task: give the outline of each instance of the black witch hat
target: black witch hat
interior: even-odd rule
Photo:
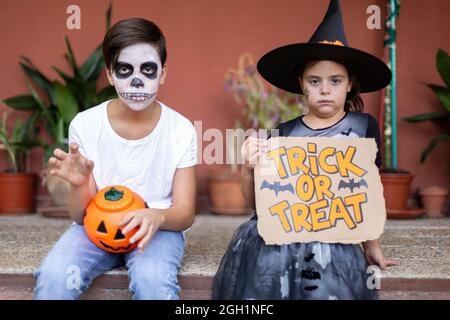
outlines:
[[[380,59],[366,52],[353,48],[349,46],[345,35],[340,5],[338,0],[331,0],[326,14],[322,22],[313,35],[307,43],[297,43],[284,46],[275,49],[267,53],[258,61],[257,68],[260,74],[269,82],[277,87],[293,93],[302,93],[299,83],[297,71],[299,66],[309,61],[318,60],[330,60],[348,64],[354,68],[360,84],[360,93],[376,91],[383,88],[390,83],[392,76],[391,72],[387,65]]]

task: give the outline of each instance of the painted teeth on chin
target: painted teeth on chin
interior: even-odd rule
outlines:
[[[143,101],[148,99],[152,97],[153,96],[152,94],[144,93],[121,93],[120,95],[124,98],[129,100],[138,101]]]

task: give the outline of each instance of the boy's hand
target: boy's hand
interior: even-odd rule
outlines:
[[[152,238],[156,231],[160,228],[164,221],[165,217],[161,214],[150,209],[143,209],[130,212],[118,223],[119,227],[126,225],[122,230],[123,235],[139,226],[139,230],[130,238],[131,245],[141,239],[139,243],[137,248],[142,250]]]
[[[254,137],[251,136],[246,139],[241,148],[241,156],[244,160],[244,168],[251,171],[255,168],[257,161],[263,152],[267,150],[267,140]]]
[[[94,165],[93,161],[91,161],[83,157],[78,150],[78,145],[72,142],[69,147],[69,153],[67,153],[62,150],[58,148],[54,150],[53,155],[49,160],[50,170],[50,174],[61,177],[70,183],[74,186],[80,186],[84,184],[88,184],[89,182],[90,175],[93,169]]]
[[[388,267],[393,266],[397,266],[398,264],[396,261],[392,260],[387,260],[384,256],[380,246],[378,240],[373,240],[375,241],[368,241],[364,243],[363,242],[364,254],[365,255],[367,262],[371,265],[375,265],[379,266],[382,271],[388,271]]]

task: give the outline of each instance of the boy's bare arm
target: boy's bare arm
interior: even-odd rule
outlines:
[[[140,229],[129,239],[131,244],[141,239],[138,248],[143,249],[157,231],[160,229],[172,231],[181,231],[187,229],[193,224],[195,216],[195,197],[196,191],[195,166],[191,167],[177,169],[174,177],[173,186],[173,202],[172,206],[166,209],[147,208],[130,212],[119,222],[119,226],[123,228],[121,233],[125,234],[137,227]]]
[[[83,224],[84,210],[88,202],[96,193],[96,184],[92,174],[94,163],[81,155],[79,151],[79,146],[72,142],[69,146],[69,152],[67,153],[60,149],[55,149],[52,156],[49,160],[50,174],[60,177],[69,182],[71,187],[69,198],[69,214],[72,219],[79,224]]]
[[[195,167],[185,168],[177,169],[174,177],[173,186],[173,205],[166,209],[152,209],[153,211],[161,214],[165,218],[160,228],[165,230],[176,231],[181,231],[187,229],[193,224],[195,215],[196,182],[195,171]]]
[[[73,185],[71,184],[69,200],[69,214],[72,220],[79,224],[83,224],[84,218],[84,210],[88,204],[89,200],[95,196],[97,190],[95,181],[93,177],[92,172],[88,183],[83,184],[79,186]]]

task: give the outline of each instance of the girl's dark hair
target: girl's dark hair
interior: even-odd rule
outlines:
[[[347,94],[345,103],[344,107],[344,111],[349,112],[362,112],[364,108],[364,103],[360,95],[360,85],[358,79],[356,70],[350,65],[348,63],[336,60],[332,60],[335,62],[341,64],[346,68],[348,75],[349,79],[352,83],[352,88]],[[296,73],[299,77],[303,77],[303,74],[307,66],[314,65],[319,61],[309,61],[300,65],[295,69]]]
[[[117,61],[120,51],[127,46],[139,43],[148,43],[155,46],[159,55],[162,65],[165,64],[167,56],[166,41],[164,35],[157,25],[150,21],[140,18],[132,18],[130,19],[122,20],[113,25],[106,34],[103,41],[103,53],[106,67],[109,69],[114,66]]]

